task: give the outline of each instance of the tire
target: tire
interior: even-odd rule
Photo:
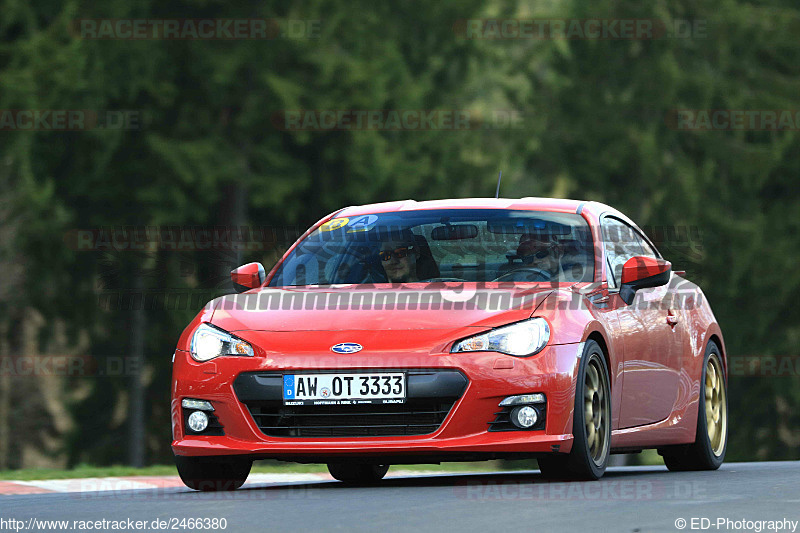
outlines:
[[[330,473],[334,478],[342,482],[350,484],[369,484],[376,483],[382,479],[389,469],[389,465],[360,464],[356,463],[329,463],[327,466]]]
[[[575,388],[575,403],[573,417],[573,445],[569,454],[554,454],[537,458],[541,474],[547,478],[586,480],[597,480],[604,474],[609,460],[611,432],[611,405],[610,384],[607,367],[602,349],[596,341],[590,340],[585,343]],[[587,423],[587,415],[591,415],[593,432],[590,437]],[[587,383],[587,373],[590,379]]]
[[[567,472],[572,478],[582,480],[597,480],[603,475],[607,467],[610,453],[611,427],[611,403],[610,384],[607,367],[602,349],[596,341],[590,340],[585,343],[576,385],[574,414],[573,419],[573,445],[567,460]],[[587,416],[592,416],[592,420],[587,420]]]
[[[666,447],[658,450],[662,456],[667,467],[671,471],[717,470],[724,460],[727,446],[728,427],[727,412],[727,388],[726,379],[722,364],[719,347],[712,340],[706,347],[701,378],[701,391],[698,406],[697,426],[695,442],[690,444]]]
[[[188,457],[175,455],[175,461],[179,475],[184,484],[191,489],[202,491],[229,491],[237,489],[243,485],[249,474],[253,460],[227,457],[223,458],[215,457]]]
[[[548,456],[543,456],[536,459],[540,470],[543,477],[550,479],[564,478],[568,477],[568,468],[567,466],[568,454],[553,454]]]

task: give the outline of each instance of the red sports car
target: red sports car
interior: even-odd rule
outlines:
[[[233,489],[243,485],[254,459],[270,458],[305,463],[325,462],[335,479],[362,484],[380,480],[391,464],[535,457],[544,475],[596,480],[604,473],[610,454],[657,448],[670,470],[717,469],[724,459],[727,437],[726,358],[722,332],[701,290],[672,269],[649,239],[628,217],[598,202],[527,198],[395,202],[344,208],[322,219],[303,235],[268,274],[260,263],[250,263],[231,272],[238,293],[211,301],[182,333],[174,356],[172,398],[173,447],[180,476],[189,488],[204,490]]]

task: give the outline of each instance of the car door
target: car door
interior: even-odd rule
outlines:
[[[680,367],[682,328],[676,327],[674,319],[666,317],[678,315],[668,306],[672,300],[668,285],[638,290],[631,305],[626,305],[619,296],[622,267],[627,260],[635,256],[660,257],[654,247],[634,228],[616,217],[604,216],[601,223],[608,271],[607,278],[609,286],[609,306],[616,315],[618,327],[617,336],[621,339],[624,352],[623,359],[622,400],[620,410],[620,428],[634,427],[658,422],[668,417],[677,398]]]

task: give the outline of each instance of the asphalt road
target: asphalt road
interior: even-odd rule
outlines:
[[[0,518],[59,520],[147,520],[150,532],[153,519],[226,518],[226,531],[376,531],[495,532],[627,531],[632,532],[679,531],[675,521],[686,520],[685,530],[692,531],[692,519],[696,519],[694,530],[719,531],[769,531],[770,524],[741,523],[736,521],[800,521],[800,462],[772,462],[768,463],[728,463],[716,472],[670,473],[663,467],[612,467],[600,482],[568,482],[543,480],[537,471],[472,474],[431,475],[386,479],[377,487],[348,487],[337,482],[300,482],[253,486],[231,493],[199,493],[178,488],[100,493],[45,494],[0,496]],[[173,522],[178,530],[188,530]],[[733,521],[718,524],[717,519]]]

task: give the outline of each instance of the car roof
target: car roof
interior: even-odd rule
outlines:
[[[338,217],[347,217],[379,213],[443,209],[498,209],[521,210],[535,210],[570,213],[580,213],[584,207],[591,207],[591,211],[599,213],[609,211],[622,215],[614,209],[601,203],[579,200],[536,197],[527,197],[518,199],[500,198],[480,198],[448,199],[424,201],[406,200],[346,207],[334,215]]]

